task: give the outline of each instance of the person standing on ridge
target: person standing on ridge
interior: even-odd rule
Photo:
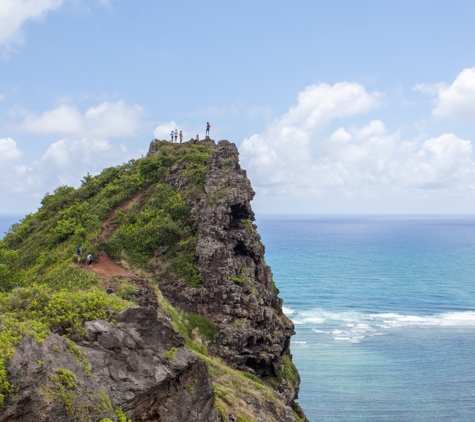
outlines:
[[[78,247],[77,250],[78,263],[80,263],[80,262],[82,255],[82,248],[80,247]]]
[[[180,140],[180,145],[182,143],[183,139],[183,134],[181,130],[180,130],[179,134]]]
[[[178,138],[178,133],[177,129],[175,129],[174,134],[174,139],[175,143],[177,142]]]
[[[206,137],[209,137],[210,125],[209,121],[208,123],[207,121],[206,130]]]
[[[174,136],[173,129],[170,134],[171,138],[171,142],[173,143],[173,134]]]

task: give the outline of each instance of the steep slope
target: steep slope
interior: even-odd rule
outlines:
[[[228,411],[236,411],[239,420],[284,421],[307,420],[296,403],[300,379],[292,361],[289,346],[294,327],[282,312],[282,303],[264,259],[264,247],[253,223],[254,216],[250,204],[254,194],[244,171],[240,168],[237,147],[226,141],[207,140],[182,144],[153,141],[147,157],[105,170],[97,177],[86,176],[80,189],[61,187],[43,199],[41,209],[17,224],[0,244],[0,323],[0,399],[4,398],[0,421],[59,420],[97,420],[114,417],[114,408],[120,420],[122,410],[135,421],[223,420]],[[75,252],[79,245],[96,257],[92,272],[82,263],[77,263]],[[108,296],[103,291],[112,284],[116,295]],[[90,244],[93,237],[99,238],[97,244]]]
[[[264,247],[253,223],[254,217],[250,203],[254,195],[245,171],[239,167],[237,146],[226,141],[220,141],[208,160],[209,170],[204,178],[203,191],[188,200],[197,229],[196,255],[198,259],[198,269],[202,280],[200,288],[187,288],[186,284],[176,277],[164,277],[160,283],[160,289],[171,302],[187,312],[200,314],[211,318],[216,325],[218,333],[210,345],[210,352],[221,357],[232,367],[252,373],[278,383],[279,391],[285,395],[286,402],[290,404],[298,392],[299,377],[293,366],[295,377],[292,381],[283,377],[286,363],[285,357],[289,357],[290,337],[294,334],[293,323],[282,313],[282,300],[277,296],[278,290],[273,282],[271,272],[264,260]],[[166,181],[180,192],[186,184],[183,177],[183,168],[177,166],[172,168]],[[157,154],[152,146],[150,154]]]

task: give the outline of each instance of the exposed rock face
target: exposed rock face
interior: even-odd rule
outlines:
[[[117,324],[108,324],[104,321],[94,321],[86,323],[88,341],[71,353],[64,338],[53,333],[41,344],[26,338],[21,342],[8,366],[10,378],[19,391],[12,397],[11,404],[0,417],[0,421],[94,421],[106,417],[113,417],[112,407],[121,407],[126,415],[134,421],[164,421],[168,422],[183,421],[216,421],[213,387],[207,375],[206,364],[185,348],[183,338],[173,330],[165,317],[157,319],[157,310],[153,307],[133,307],[121,313]],[[89,362],[91,376],[87,374],[82,363],[77,361],[73,355],[79,352],[84,353],[83,358]],[[66,370],[75,375],[74,381]],[[110,398],[111,404],[107,402],[106,396]]]
[[[282,300],[277,296],[279,292],[273,282],[270,267],[264,262],[264,247],[254,225],[254,215],[250,203],[255,195],[244,170],[239,166],[238,151],[235,145],[223,140],[216,146],[208,139],[207,144],[213,146],[213,151],[208,161],[209,169],[204,181],[204,191],[190,204],[198,229],[196,251],[202,283],[202,288],[187,288],[183,283],[171,278],[160,282],[160,289],[173,304],[188,312],[204,315],[216,322],[218,334],[210,346],[211,352],[225,359],[230,366],[256,374],[261,377],[274,377],[283,372],[283,356],[290,355],[290,338],[294,333],[293,323],[282,313]],[[289,405],[297,395],[300,381],[297,374],[292,386],[284,378],[278,388]],[[188,184],[178,165],[166,180],[178,190],[185,188]],[[155,153],[152,147],[149,154]]]

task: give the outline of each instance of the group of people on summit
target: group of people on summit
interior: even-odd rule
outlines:
[[[183,141],[183,133],[180,129],[179,133],[177,129],[173,130],[170,133],[170,142],[175,143],[179,142],[178,141],[178,136],[179,138],[180,145]],[[210,137],[209,136],[210,128],[210,124],[211,123],[207,122],[206,127],[206,138]],[[196,138],[196,140],[199,141],[199,136],[197,133]]]

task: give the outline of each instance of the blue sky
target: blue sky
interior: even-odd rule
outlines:
[[[145,154],[152,137],[166,138],[171,128],[185,131],[185,139],[204,134],[205,124],[210,121],[212,139],[227,139],[239,145],[241,160],[257,193],[253,205],[257,213],[473,213],[475,202],[475,159],[472,152],[475,139],[475,2],[463,1],[255,1],[225,2],[90,0],[0,0],[0,214],[34,212],[44,194],[63,184],[78,186],[83,176]]]

